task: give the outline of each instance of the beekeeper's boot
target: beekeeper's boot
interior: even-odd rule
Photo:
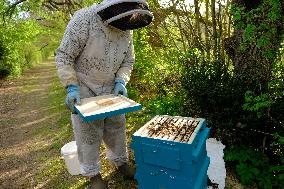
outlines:
[[[106,182],[102,180],[102,178],[100,174],[99,174],[95,176],[90,178],[91,184],[85,189],[108,189],[107,186]]]
[[[124,176],[129,179],[134,179],[134,177],[136,170],[135,168],[126,163],[124,163],[124,164],[118,167],[117,168],[120,173]]]

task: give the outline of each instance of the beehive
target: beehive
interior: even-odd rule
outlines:
[[[135,177],[138,182],[139,189],[203,189],[207,187],[207,171],[209,164],[209,159],[206,150],[206,140],[210,131],[206,126],[205,120],[200,118],[177,117],[167,116],[156,116],[136,132],[133,134],[131,146],[134,151],[137,170]]]

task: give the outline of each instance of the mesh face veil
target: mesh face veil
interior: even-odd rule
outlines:
[[[147,26],[148,25],[152,22],[153,18],[152,14],[149,9],[147,4],[146,1],[132,0],[116,0],[118,1],[105,0],[99,7],[97,12],[98,14],[102,19],[105,23],[110,25],[121,30],[131,30],[136,29]]]

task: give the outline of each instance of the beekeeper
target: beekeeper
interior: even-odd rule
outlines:
[[[78,115],[74,113],[74,103],[80,104],[80,99],[85,98],[113,93],[116,95],[120,94],[127,96],[126,84],[129,81],[134,62],[134,53],[131,30],[143,27],[149,25],[152,20],[152,15],[145,0],[104,0],[102,3],[77,11],[72,18],[67,27],[61,43],[56,52],[56,61],[59,78],[67,90],[67,96],[65,102],[72,112],[71,118],[75,137],[77,145],[81,171],[82,175],[90,177],[91,183],[89,188],[103,189],[107,188],[105,183],[102,179],[100,173],[100,161],[99,151],[102,140],[107,148],[106,156],[117,168],[119,172],[129,178],[134,178],[135,169],[128,164],[128,155],[126,146],[125,119],[124,115],[115,116],[87,123],[80,119]]]

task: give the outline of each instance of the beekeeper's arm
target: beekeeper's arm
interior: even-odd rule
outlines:
[[[134,48],[133,44],[133,40],[132,37],[127,51],[124,59],[117,73],[116,74],[115,84],[114,93],[116,95],[121,94],[125,96],[127,96],[127,91],[125,86],[128,82],[130,79],[131,73],[133,69],[133,65],[135,61]]]
[[[58,74],[62,84],[66,87],[67,91],[67,95],[65,101],[66,104],[73,113],[74,111],[74,103],[80,104],[80,91],[76,75],[74,68],[75,60],[79,55],[83,49],[86,43],[88,38],[89,22],[86,18],[86,16],[83,11],[77,11],[74,15],[68,24],[61,43],[56,53],[56,61]]]
[[[78,82],[77,79],[76,74],[73,67],[75,62],[75,60],[79,55],[83,49],[86,43],[88,38],[89,22],[86,18],[86,16],[82,10],[77,12],[76,12],[68,24],[62,40],[60,45],[56,53],[56,61],[59,78],[64,86],[67,87],[70,85],[74,85],[78,86]]]

